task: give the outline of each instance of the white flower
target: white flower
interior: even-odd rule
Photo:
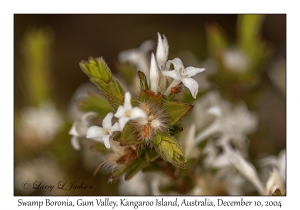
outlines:
[[[281,151],[280,152],[278,156],[279,157],[273,156],[269,156],[259,161],[260,166],[263,167],[268,166],[266,165],[275,166],[277,168],[282,179],[285,180],[286,178],[286,151],[285,149]]]
[[[226,51],[223,57],[223,62],[225,66],[229,71],[236,72],[245,72],[249,67],[249,62],[246,56],[240,51],[236,49],[232,49],[234,50],[230,50]]]
[[[83,115],[82,116],[80,121],[78,121],[74,122],[72,128],[70,129],[69,134],[72,135],[71,143],[73,147],[75,150],[79,150],[80,149],[79,138],[84,137],[85,137],[89,126],[89,119],[96,116],[97,114],[93,112],[88,112]]]
[[[46,102],[41,104],[37,107],[28,107],[22,110],[21,113],[22,122],[21,123],[20,134],[27,140],[32,140],[35,136],[42,143],[50,142],[63,124],[63,120],[59,112],[55,107],[55,104],[51,102]]]
[[[276,168],[273,168],[273,170],[270,174],[268,181],[266,183],[266,193],[267,195],[271,195],[278,189],[280,190],[282,194],[285,194],[286,189],[285,191],[284,181],[283,181],[281,176]]]
[[[119,123],[117,121],[112,127],[112,123],[111,121],[113,117],[113,113],[111,112],[107,114],[107,115],[103,120],[102,125],[103,127],[96,126],[92,126],[87,130],[87,134],[86,136],[87,138],[91,138],[95,140],[100,142],[104,142],[105,146],[108,148],[110,148],[110,144],[109,140],[112,135],[115,131],[120,131]]]
[[[150,72],[150,79],[151,91],[152,91],[156,94],[157,94],[159,81],[159,72],[156,61],[154,54],[152,53],[151,57]]]
[[[166,65],[166,69],[168,70],[173,63],[174,67],[174,70],[169,71],[161,71],[164,76],[167,76],[173,78],[174,80],[170,85],[166,91],[165,93],[167,96],[170,92],[171,88],[172,88],[178,85],[182,82],[190,91],[191,92],[193,97],[196,98],[196,96],[198,92],[198,88],[199,86],[196,80],[192,79],[191,77],[205,70],[204,68],[200,68],[190,67],[184,68],[182,61],[178,58],[175,58],[175,59],[167,61]]]
[[[163,38],[162,39],[160,33],[158,33],[158,43],[157,48],[156,55],[158,66],[161,69],[165,64],[168,58],[169,47],[167,39],[163,34]]]
[[[151,40],[147,40],[141,44],[139,48],[135,49],[132,49],[121,52],[118,56],[119,61],[124,62],[129,62],[137,66],[139,70],[143,72],[147,77],[148,79],[149,75],[149,68],[148,55],[149,51],[153,49],[154,45],[154,42]]]
[[[231,162],[234,167],[246,178],[253,184],[261,195],[264,195],[265,193],[265,189],[260,180],[258,177],[257,172],[254,166],[249,162],[244,159],[239,152],[232,149],[231,148],[228,144],[225,144],[221,142],[224,153]]]
[[[246,154],[248,145],[248,141],[246,135],[252,132],[256,129],[258,123],[258,119],[256,115],[250,112],[247,108],[245,104],[241,103],[234,107],[231,107],[228,103],[224,102],[218,102],[221,104],[217,105],[217,104],[213,106],[207,110],[207,114],[215,115],[215,120],[208,126],[203,130],[196,136],[195,141],[198,143],[216,133],[220,133],[227,138],[222,138],[223,140],[230,141],[237,147],[237,149]]]
[[[120,129],[123,130],[123,129],[128,121],[132,120],[141,119],[147,119],[147,115],[146,114],[141,108],[137,107],[132,107],[131,100],[131,96],[129,92],[126,92],[125,94],[124,105],[119,106],[117,112],[115,113],[115,117],[120,119],[119,120]]]

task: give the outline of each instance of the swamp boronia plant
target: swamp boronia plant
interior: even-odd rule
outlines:
[[[196,98],[198,91],[198,83],[192,77],[206,69],[201,68],[189,67],[184,68],[182,61],[178,57],[168,61],[168,43],[166,37],[158,34],[158,43],[156,57],[152,52],[150,66],[149,77],[142,71],[138,71],[139,83],[139,97],[133,98],[130,92],[125,92],[121,84],[112,74],[110,69],[102,58],[89,58],[88,61],[81,61],[80,66],[83,71],[98,88],[111,107],[112,112],[109,112],[103,121],[102,127],[96,126],[89,127],[85,136],[99,142],[103,142],[107,149],[112,149],[106,156],[103,164],[112,167],[112,173],[109,180],[112,181],[124,175],[127,181],[141,170],[160,158],[180,168],[185,168],[186,157],[184,155],[181,145],[174,135],[184,130],[180,125],[180,121],[191,111],[194,105],[185,103],[179,100],[178,94],[182,91],[182,84],[189,89],[193,97]],[[112,121],[114,117],[116,122],[113,125]]]
[[[119,187],[120,194],[146,195],[150,193],[154,195],[173,195],[177,194],[208,195],[238,195],[251,193],[255,190],[259,195],[281,195],[285,193],[285,166],[284,161],[272,161],[278,158],[268,158],[261,161],[266,165],[275,165],[270,174],[268,179],[262,179],[261,174],[249,160],[248,156],[249,144],[248,135],[256,130],[259,120],[255,113],[249,110],[244,102],[233,104],[223,99],[218,91],[212,88],[198,93],[200,77],[205,75],[200,73],[206,69],[193,67],[185,67],[180,58],[168,59],[169,49],[167,38],[158,34],[158,42],[155,54],[150,52],[154,44],[149,40],[144,42],[139,48],[124,51],[119,54],[119,60],[123,63],[117,65],[124,77],[122,83],[112,73],[103,58],[90,58],[86,61],[80,62],[80,66],[83,71],[98,88],[102,96],[89,94],[77,105],[86,113],[82,115],[81,120],[75,121],[69,133],[72,137],[71,143],[76,150],[80,150],[80,139],[88,138],[98,142],[92,146],[92,150],[100,153],[103,160],[97,168],[95,173],[102,167],[109,169],[110,174],[109,181],[121,179]],[[248,67],[243,62],[238,65],[231,64],[240,60],[241,55],[228,56],[228,62],[242,73]],[[250,188],[245,187],[247,183],[251,183],[254,187]],[[102,125],[97,123],[103,116]],[[139,71],[133,70],[132,65],[137,67]]]

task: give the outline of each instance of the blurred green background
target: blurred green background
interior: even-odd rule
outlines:
[[[238,15],[174,15],[52,15],[48,14],[38,15],[15,14],[14,19],[14,102],[15,124],[14,160],[15,168],[15,195],[117,195],[117,184],[107,183],[108,175],[100,173],[96,176],[91,175],[98,164],[89,162],[95,160],[94,156],[88,157],[81,151],[75,151],[70,144],[71,137],[68,133],[71,127],[72,122],[67,115],[70,102],[75,91],[80,85],[89,81],[87,76],[80,69],[79,62],[90,57],[103,57],[112,71],[116,71],[117,56],[121,51],[138,47],[144,40],[157,40],[157,32],[166,35],[170,46],[170,58],[178,57],[182,51],[191,51],[199,61],[204,61],[209,57],[207,29],[210,25],[218,25],[226,35],[229,43],[234,45],[237,38],[237,25]],[[250,136],[250,154],[255,157],[261,154],[277,155],[280,150],[286,148],[286,104],[285,91],[281,92],[271,80],[267,70],[274,67],[274,61],[286,58],[286,14],[274,15],[264,15],[260,33],[261,39],[272,51],[271,55],[263,64],[260,69],[260,82],[257,87],[258,97],[249,107],[259,115],[260,125],[256,133]],[[62,118],[63,124],[50,142],[46,144],[37,141],[25,140],[19,133],[22,111],[25,107],[38,106],[41,102],[50,99],[54,103]],[[19,174],[25,173],[25,177],[35,177],[23,171],[30,170],[35,171],[32,166],[42,168],[47,175],[39,174],[36,179],[44,178],[44,184],[52,184],[56,186],[59,181],[64,180],[68,182],[75,181],[93,186],[93,190],[72,190],[68,191],[58,190],[50,192],[46,190],[22,190]],[[219,84],[220,91],[231,93],[230,89],[226,89],[226,85]],[[285,77],[285,64],[282,71]],[[35,48],[33,43],[40,43]]]

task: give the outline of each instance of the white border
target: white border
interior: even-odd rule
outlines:
[[[163,1],[159,0],[143,1],[138,0],[132,1],[125,0],[121,1],[103,1],[99,0],[89,1],[62,1],[54,0],[50,1],[30,0],[26,1],[2,1],[0,6],[1,10],[1,37],[0,41],[1,51],[1,59],[2,63],[0,72],[1,84],[0,89],[2,98],[1,103],[1,136],[1,180],[2,184],[0,186],[1,197],[0,206],[6,209],[16,209],[18,203],[18,199],[30,200],[29,197],[13,197],[13,95],[13,80],[15,75],[13,73],[13,13],[20,13],[113,13],[115,14],[122,13],[203,13],[207,14],[214,13],[287,13],[287,111],[287,156],[288,162],[287,185],[288,196],[280,199],[283,203],[282,210],[290,207],[299,208],[298,197],[300,187],[298,179],[299,171],[298,161],[299,155],[299,124],[296,119],[300,119],[299,87],[299,74],[300,70],[298,62],[299,58],[298,52],[300,39],[299,28],[300,13],[296,4],[285,1],[266,0],[264,1],[259,0],[245,1],[236,0],[218,1],[214,0],[208,1]],[[63,200],[68,199],[76,202],[78,197],[54,197],[48,198],[54,200]],[[271,198],[266,197],[247,197],[244,199],[253,200],[259,200],[264,201]],[[224,197],[224,199],[231,200],[241,199],[239,197]],[[30,199],[45,200],[47,197],[31,197]],[[130,199],[140,200],[145,198],[143,197],[130,197]],[[97,198],[95,197],[82,197],[87,200]],[[152,200],[156,197],[145,197],[146,200]],[[112,197],[110,199],[119,200],[119,197]],[[219,197],[208,197],[215,200]],[[154,208],[161,209],[166,207],[156,207]],[[188,197],[188,199],[194,199],[194,197]],[[59,209],[68,207],[57,207]]]

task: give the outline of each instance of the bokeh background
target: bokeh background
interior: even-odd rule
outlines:
[[[71,15],[32,15],[14,14],[14,102],[15,132],[14,137],[15,195],[118,195],[118,184],[107,183],[108,175],[101,172],[93,177],[93,172],[99,163],[97,154],[74,150],[70,143],[71,137],[68,133],[75,118],[70,117],[70,109],[72,98],[77,88],[81,85],[89,82],[88,78],[80,69],[79,62],[90,57],[103,57],[112,71],[117,74],[116,69],[118,54],[122,51],[138,47],[144,40],[157,40],[157,31],[167,36],[170,47],[170,58],[176,57],[183,53],[188,51],[194,54],[199,62],[206,60],[211,56],[209,52],[207,28],[213,25],[221,28],[230,44],[235,45],[237,38],[237,25],[238,15],[182,15]],[[259,117],[259,129],[250,136],[251,141],[249,153],[251,157],[259,157],[265,155],[277,155],[279,151],[286,148],[286,97],[285,93],[286,71],[286,14],[269,14],[264,16],[261,26],[260,38],[270,51],[270,56],[263,61],[259,69],[259,75],[260,81],[255,90],[255,99],[246,99],[244,95],[239,95],[241,100],[247,100],[249,108],[257,113]],[[59,181],[82,183],[94,187],[88,190],[61,190],[57,189],[49,190],[24,189],[24,181],[43,181],[42,185],[52,185],[56,186]],[[43,129],[36,125],[40,133],[32,133],[30,128],[26,127],[26,118],[38,108],[40,113],[36,118],[42,122],[44,118],[51,118],[53,123],[49,125],[43,136]],[[224,84],[215,85],[225,96],[231,93],[231,89]],[[41,111],[42,102],[50,111]],[[88,139],[84,146],[88,148],[91,143]],[[215,80],[222,81],[222,77]],[[228,100],[234,100],[228,96]]]

